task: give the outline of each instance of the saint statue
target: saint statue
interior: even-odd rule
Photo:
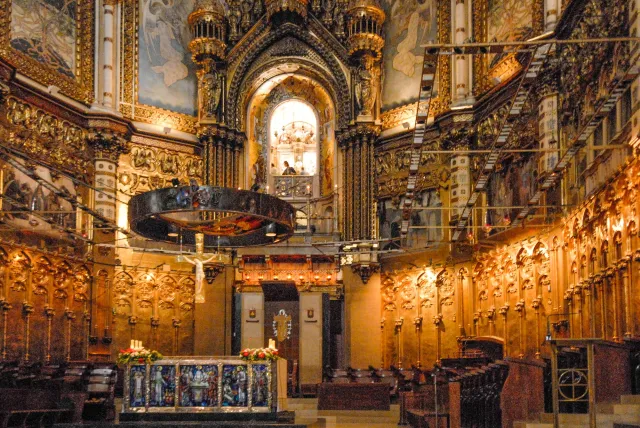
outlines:
[[[378,94],[378,87],[379,73],[374,64],[373,58],[369,56],[364,56],[362,63],[357,70],[357,82],[355,86],[355,92],[356,104],[358,111],[358,115],[368,116],[373,115],[373,110]]]
[[[211,72],[204,75],[201,80],[201,89],[200,93],[201,99],[201,117],[215,117],[220,99],[222,89],[220,83],[219,75],[214,71]]]

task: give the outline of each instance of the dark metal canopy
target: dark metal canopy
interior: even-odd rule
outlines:
[[[270,244],[286,240],[293,234],[295,225],[295,210],[292,205],[278,198],[262,193],[236,189],[193,184],[188,186],[172,187],[146,192],[132,197],[129,203],[128,217],[131,230],[144,237],[155,240],[176,243],[179,235],[184,245],[195,245],[195,233],[204,233],[204,247],[243,247]],[[275,229],[275,237],[271,232]]]

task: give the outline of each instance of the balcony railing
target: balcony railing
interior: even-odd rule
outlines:
[[[277,175],[279,176],[273,176],[275,195],[280,198],[303,199],[307,197],[314,189],[314,180],[315,176],[295,175],[287,175],[283,176]]]

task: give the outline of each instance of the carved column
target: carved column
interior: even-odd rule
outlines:
[[[539,146],[541,150],[549,150],[541,153],[538,168],[541,177],[545,177],[547,174],[552,172],[559,159],[559,154],[557,150],[559,146],[558,98],[558,74],[551,68],[541,75],[542,85],[539,94],[538,115],[539,137]]]
[[[30,319],[34,309],[33,305],[27,301],[23,301],[22,311],[24,318],[25,325],[24,340],[24,353],[23,358],[24,362],[29,362],[30,358]]]
[[[51,363],[51,343],[52,325],[53,317],[55,316],[55,312],[52,307],[47,305],[44,309],[45,316],[47,320],[46,348],[45,363]]]
[[[560,0],[545,0],[545,27],[546,31],[551,31],[555,29],[560,11]]]
[[[106,124],[101,123],[90,123],[94,130],[90,135],[88,141],[94,152],[94,179],[93,208],[111,224],[117,224],[117,171],[120,155],[129,153],[129,137],[127,128],[116,122],[110,122]],[[117,232],[109,227],[102,229],[96,227],[92,236],[96,244],[93,248],[92,258],[95,262],[93,269],[93,277],[106,282],[113,278],[116,255],[115,249],[99,243],[112,244],[117,238]],[[105,316],[102,320],[102,325],[95,325],[91,326],[91,322],[97,323],[99,318],[89,318],[90,328],[97,335],[92,337],[89,331],[87,352],[90,356],[92,352],[109,353],[112,336],[109,316]],[[95,309],[95,313],[111,313],[111,303],[110,289],[105,287],[107,293],[98,293],[96,289],[97,283],[94,279],[91,283],[91,307]],[[97,332],[103,332],[102,340],[98,343]]]
[[[467,202],[470,195],[471,178],[470,157],[466,151],[470,148],[470,135],[465,129],[454,129],[447,132],[443,138],[444,147],[462,153],[452,155],[449,161],[450,165],[451,176],[449,190],[450,205],[453,209],[450,214],[449,223],[455,222]]]
[[[109,109],[115,109],[114,84],[114,77],[115,55],[114,43],[115,31],[114,16],[116,0],[103,0],[102,7],[102,25],[100,26],[103,33],[101,46],[102,56],[102,105]]]
[[[229,129],[222,125],[208,125],[201,128],[199,133],[199,137],[203,147],[204,175],[204,184],[214,186],[236,188],[240,185],[239,180],[239,174],[238,170],[239,166],[241,149],[243,145],[244,138],[243,134]]]
[[[65,359],[67,362],[71,360],[71,333],[73,320],[75,320],[76,316],[72,310],[68,306],[65,310],[64,314],[66,322],[65,355]]]
[[[454,84],[455,90],[454,105],[460,105],[468,103],[469,91],[470,86],[469,82],[471,73],[470,66],[471,62],[468,55],[455,55],[455,65]],[[468,3],[464,0],[455,0],[455,9],[454,18],[452,23],[455,36],[454,39],[456,44],[462,44],[468,41],[470,28],[468,17]]]

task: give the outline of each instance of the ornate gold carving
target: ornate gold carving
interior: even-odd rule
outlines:
[[[11,47],[11,18],[12,0],[0,0],[0,26],[3,30],[0,39],[0,56],[12,65],[21,73],[46,86],[57,86],[63,94],[89,105],[93,100],[94,60],[94,2],[90,0],[78,0],[76,14],[76,62],[75,79],[59,73],[53,68],[45,65],[33,58]]]
[[[14,132],[9,132],[5,141],[7,145],[24,152],[33,159],[67,171],[77,176],[86,176],[92,168],[92,163],[86,141],[87,135],[85,130],[73,124],[14,97],[8,97],[7,121],[15,127]],[[0,133],[6,130],[0,126]]]
[[[203,163],[200,157],[166,149],[151,147],[144,145],[132,144],[130,154],[124,158],[119,168],[118,177],[118,189],[130,195],[150,190],[170,186],[172,178],[178,178],[181,182],[186,183],[191,179],[201,180],[203,175]]]

